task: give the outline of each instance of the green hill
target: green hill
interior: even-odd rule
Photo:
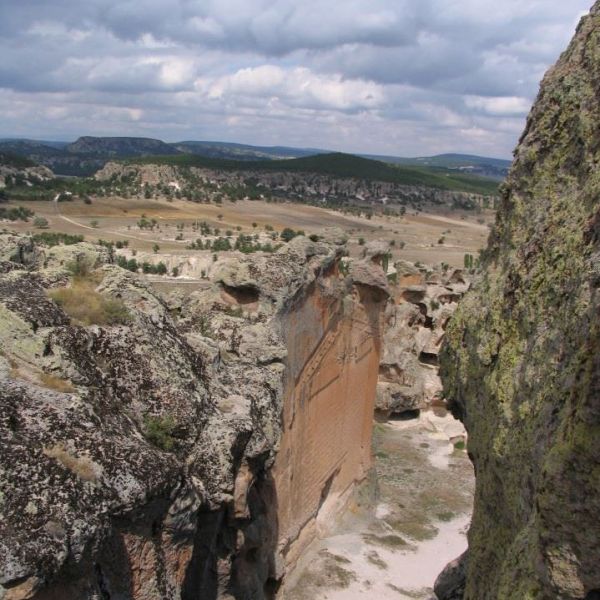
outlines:
[[[36,166],[36,163],[32,161],[25,157],[15,154],[8,152],[0,152],[0,166],[6,166],[15,168],[20,169]]]

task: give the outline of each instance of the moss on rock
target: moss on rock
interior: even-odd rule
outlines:
[[[600,534],[598,485],[600,481],[600,324],[599,320],[600,198],[600,3],[596,3],[590,14],[581,21],[572,44],[546,76],[515,155],[515,161],[503,192],[502,204],[484,256],[486,272],[459,309],[449,327],[440,363],[446,394],[469,430],[469,448],[477,473],[475,511],[469,537],[470,550],[465,595],[467,599],[561,598],[579,600],[600,587]]]

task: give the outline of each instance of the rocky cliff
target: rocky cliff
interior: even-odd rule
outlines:
[[[470,531],[468,558],[448,572],[458,577],[451,586],[447,576],[438,587],[441,598],[461,597],[460,569],[466,569],[465,599],[593,599],[600,595],[600,496],[600,296],[600,5],[596,3],[590,14],[581,21],[572,44],[546,76],[515,155],[515,161],[503,193],[502,202],[484,259],[487,271],[460,306],[448,330],[442,358],[442,372],[446,394],[465,423],[469,434],[468,448],[475,467],[477,482],[474,515]]]
[[[185,198],[197,201],[212,201],[223,198],[272,197],[307,202],[342,204],[351,203],[382,204],[397,204],[421,207],[428,205],[470,209],[493,206],[495,201],[495,190],[488,194],[449,190],[431,185],[411,185],[376,179],[372,177],[344,177],[308,171],[271,171],[258,168],[239,170],[187,166],[183,167],[157,163],[133,164],[109,162],[94,175],[96,179],[122,191],[126,190],[132,194],[144,193],[155,195],[178,193]]]
[[[385,330],[377,388],[376,411],[378,419],[384,420],[393,415],[427,408],[436,402],[443,403],[442,384],[439,375],[439,354],[445,334],[445,329],[460,300],[469,287],[469,276],[461,269],[445,269],[420,266],[404,261],[399,261],[395,263],[395,282],[390,286],[391,298],[386,308],[385,319]]]
[[[215,271],[212,288],[181,298],[161,299],[140,277],[114,266],[106,249],[88,244],[43,248],[24,237],[1,234],[0,249],[0,599],[75,600],[110,598],[145,600],[273,597],[289,561],[285,555],[302,531],[309,542],[313,531],[304,527],[317,519],[323,505],[361,479],[369,463],[369,436],[364,419],[351,419],[338,430],[340,413],[360,409],[371,420],[376,378],[359,380],[366,373],[352,362],[376,367],[379,360],[380,319],[387,294],[383,272],[372,265],[355,264],[351,277],[340,271],[339,260],[344,248],[337,243],[314,243],[301,236],[275,254],[221,262]],[[286,465],[302,463],[302,453],[320,450],[317,443],[287,451],[289,430],[301,442],[310,442],[315,415],[320,417],[321,436],[338,435],[331,454],[323,448],[310,469],[297,471],[315,495],[289,494],[293,474]],[[324,414],[333,389],[337,397],[336,412]],[[364,433],[359,444],[351,434],[355,425]],[[287,521],[289,515],[302,515],[302,521]]]
[[[54,178],[54,174],[49,168],[31,163],[25,159],[15,156],[0,153],[0,190],[8,186],[20,182],[24,185],[31,186]]]

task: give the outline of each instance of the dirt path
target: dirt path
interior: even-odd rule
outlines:
[[[483,231],[487,231],[488,227],[484,224],[476,223],[470,221],[464,220],[460,220],[438,215],[429,214],[429,215],[417,217],[413,217],[414,221],[420,220],[423,222],[429,221],[429,222],[433,221],[451,225],[469,228],[476,230]]]
[[[56,196],[53,201],[57,217],[61,219],[66,222],[79,227],[98,232],[97,228],[80,223],[62,214],[59,209],[58,196]],[[106,232],[111,234],[120,236],[145,242],[155,242],[157,243],[162,240],[149,238],[144,238],[130,234],[125,233],[121,231],[107,230],[103,230]]]
[[[287,582],[282,597],[288,600],[429,600],[433,597],[433,582],[444,566],[463,552],[467,545],[466,534],[470,520],[474,480],[472,468],[464,449],[455,447],[449,440],[463,429],[451,416],[430,413],[423,413],[418,420],[394,422],[375,426],[374,443],[377,492],[374,498],[365,487],[330,536],[315,543]]]

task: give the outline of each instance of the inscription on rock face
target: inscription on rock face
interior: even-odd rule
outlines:
[[[284,406],[286,428],[283,436],[282,445],[274,470],[278,493],[280,538],[292,543],[317,516],[327,518],[322,511],[335,510],[335,502],[325,502],[341,496],[355,483],[364,477],[370,464],[370,442],[376,382],[380,349],[380,306],[376,300],[364,300],[354,293],[351,304],[351,313],[341,320],[331,313],[340,307],[330,307],[321,314],[323,328],[314,328],[315,336],[307,338],[305,330],[300,328],[302,341],[312,348],[303,366],[293,365],[289,371],[299,375],[290,383]],[[301,328],[303,311],[314,316],[320,298],[311,297],[296,315],[288,334],[292,344],[295,338],[294,326]],[[293,562],[298,550],[289,552],[288,562]],[[300,544],[308,543],[311,539],[303,539]]]

